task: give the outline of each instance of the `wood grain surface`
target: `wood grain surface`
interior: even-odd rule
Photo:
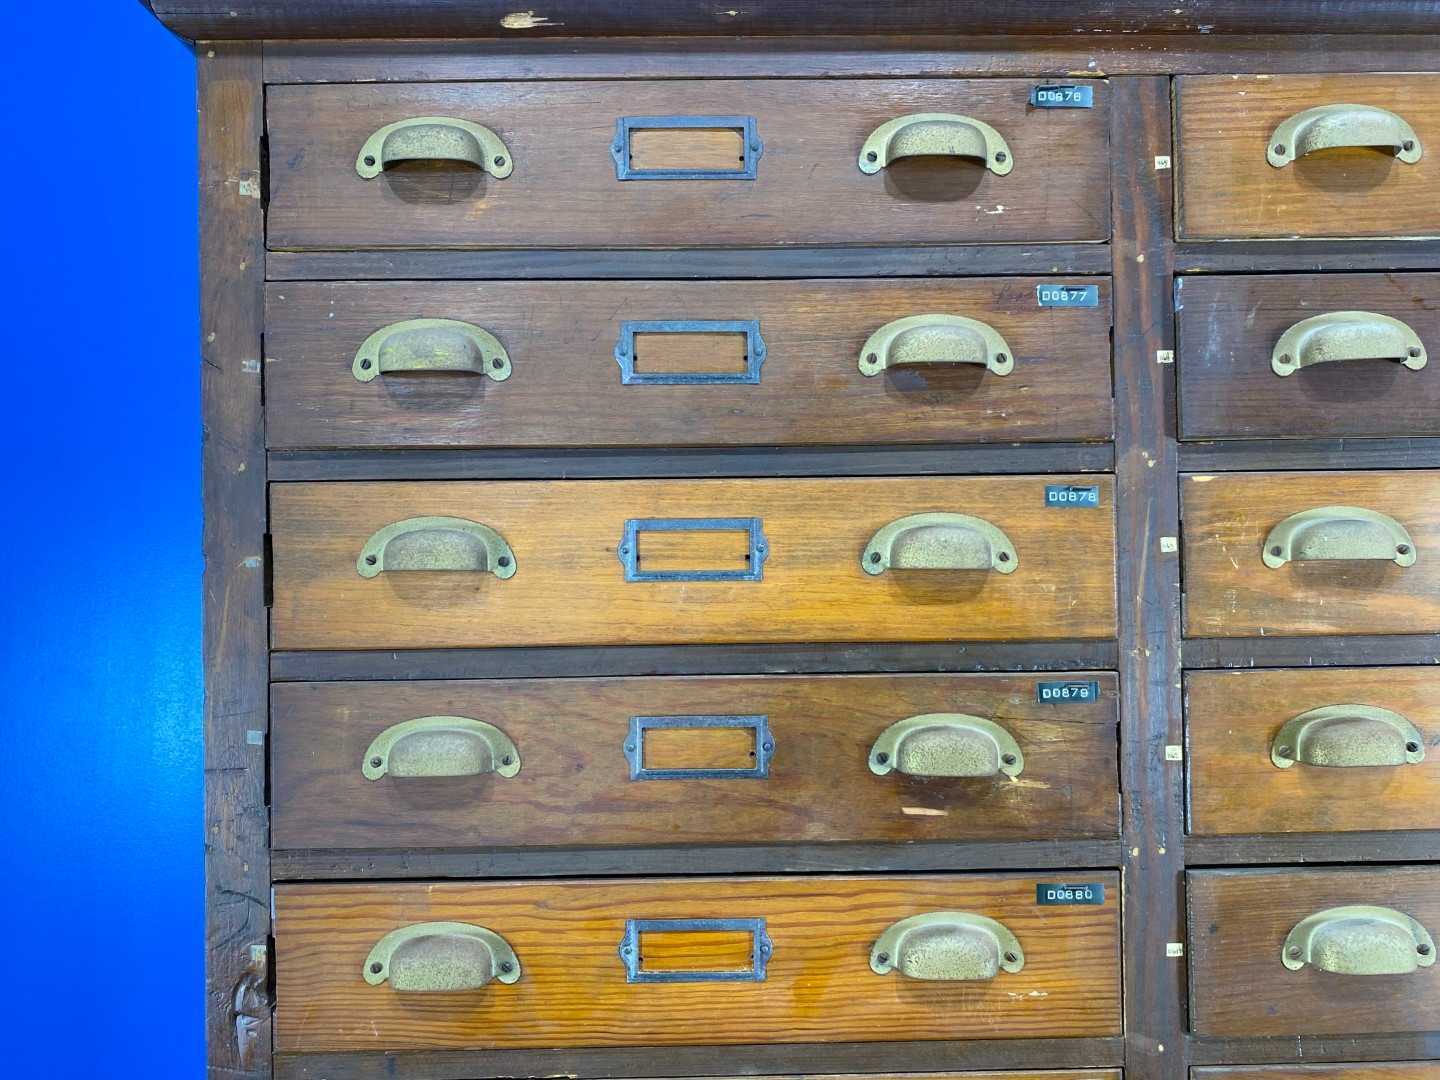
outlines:
[[[1202,1035],[1257,1036],[1402,1032],[1440,1030],[1440,967],[1421,968],[1407,975],[1346,976],[1306,967],[1290,972],[1280,958],[1286,936],[1300,920],[1327,908],[1358,904],[1390,907],[1404,912],[1435,933],[1440,926],[1440,866],[1394,866],[1374,869],[1278,870],[1211,870],[1187,872],[1189,910],[1192,1031]]]
[[[999,876],[713,878],[484,884],[281,885],[275,891],[278,969],[277,1051],[779,1043],[1106,1035],[1120,1032],[1119,913],[1115,873],[1089,871],[1082,879],[1105,884],[1104,905],[1037,906],[1036,883],[1074,881],[1065,877]],[[360,968],[374,942],[400,925],[443,920],[476,922],[505,936],[523,967],[520,981],[467,993],[403,994],[364,982]],[[629,984],[617,950],[629,918],[764,918],[773,949],[764,982]],[[1025,952],[1024,970],[982,982],[923,982],[872,973],[868,951],[884,928],[901,918],[936,910],[963,910],[999,919],[1017,936]]]
[[[1334,634],[1418,634],[1440,632],[1440,471],[1410,471],[1212,474],[1189,474],[1182,478],[1186,634],[1191,637]],[[1417,549],[1417,561],[1407,568],[1379,560],[1292,562],[1273,570],[1262,562],[1262,544],[1272,528],[1294,513],[1331,505],[1359,506],[1389,515],[1408,530]]]
[[[1440,235],[1440,73],[1390,75],[1372,74],[1182,76],[1176,80],[1176,117],[1178,136],[1178,235],[1187,239],[1322,237],[1416,237]],[[1342,148],[1315,152],[1279,168],[1269,165],[1266,154],[1271,134],[1282,121],[1308,108],[1343,103],[1375,106],[1397,113],[1411,125],[1425,152],[1413,166],[1397,160],[1388,149]]]
[[[1181,384],[1180,411],[1182,435],[1187,439],[1275,437],[1440,435],[1440,363],[1413,372],[1391,359],[1367,359],[1317,364],[1281,378],[1271,368],[1272,351],[1284,332],[1297,322],[1329,311],[1362,310],[1398,318],[1412,328],[1430,353],[1440,354],[1440,313],[1433,300],[1440,292],[1440,274],[1239,275],[1187,276],[1176,280],[1177,368]]]
[[[865,841],[904,843],[921,840],[1099,838],[1118,836],[1115,675],[1106,673],[1067,673],[1045,678],[1012,675],[807,677],[782,676],[651,679],[526,679],[462,682],[277,684],[273,689],[273,842],[277,849],[508,847]],[[753,779],[632,780],[625,752],[632,716],[705,716],[765,716],[774,748],[766,778]],[[867,765],[871,746],[888,725],[912,715],[955,711],[994,720],[1017,738],[1025,766],[1017,778],[972,779],[876,776]],[[371,740],[394,723],[425,715],[462,715],[497,725],[516,743],[523,767],[514,777],[364,779],[360,766]],[[753,729],[651,729],[644,741],[648,768],[754,767]],[[1103,696],[1094,703],[1038,703],[1039,681],[1098,680]]]
[[[270,162],[269,244],[280,249],[367,247],[688,247],[1103,240],[1109,237],[1106,84],[1096,81],[1094,109],[1029,109],[1030,80],[721,80],[613,82],[371,84],[274,87],[268,99]],[[610,150],[620,116],[754,116],[763,148],[755,180],[618,181]],[[515,162],[512,176],[499,181],[465,165],[410,164],[365,181],[355,172],[356,155],[372,132],[400,118],[429,115],[456,116],[486,125],[500,134]],[[921,111],[970,115],[998,129],[1010,147],[1014,171],[999,177],[970,159],[907,159],[871,176],[857,167],[862,144],[873,130],[892,118]]]
[[[1440,672],[1431,666],[1187,672],[1185,679],[1189,832],[1205,835],[1440,829]],[[1286,721],[1311,709],[1340,704],[1370,705],[1400,713],[1418,727],[1428,748],[1426,761],[1395,767],[1275,767],[1270,758],[1274,738]]]
[[[272,448],[414,447],[757,446],[1109,439],[1112,428],[1109,287],[1107,278],[1066,278],[1067,283],[1098,285],[1101,305],[1095,308],[1039,308],[1035,290],[1044,278],[925,281],[494,282],[272,283],[267,296],[267,437]],[[615,354],[623,321],[757,320],[766,351],[758,384],[623,385]],[[364,384],[351,374],[356,351],[371,333],[392,323],[420,317],[458,319],[488,329],[505,345],[514,373],[503,383],[468,375],[384,375]],[[1003,377],[966,364],[898,370],[867,378],[856,366],[868,336],[891,320],[921,314],[952,314],[982,320],[1000,333],[1014,352],[1015,369]],[[639,371],[743,370],[743,336],[648,334],[637,347]]]
[[[273,646],[280,649],[386,649],[576,644],[1074,639],[1111,637],[1115,630],[1113,483],[1108,476],[874,479],[276,484],[271,489],[274,565]],[[701,519],[759,517],[770,549],[761,581],[626,581],[617,553],[627,519]],[[372,533],[389,523],[419,515],[448,515],[483,522],[506,538],[515,554],[516,574],[506,581],[483,573],[390,573],[364,580],[355,569],[360,549]],[[1010,536],[1019,564],[1011,575],[990,571],[896,571],[870,576],[859,560],[875,532],[900,517],[933,510],[981,516]],[[1060,509],[1043,505],[1046,483],[1099,485],[1100,507]]]
[[[1432,1062],[1402,1062],[1321,1064],[1309,1064],[1290,1066],[1224,1066],[1196,1068],[1191,1071],[1191,1080],[1440,1080],[1440,1061]]]

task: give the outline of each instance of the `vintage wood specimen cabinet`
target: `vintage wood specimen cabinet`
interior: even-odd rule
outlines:
[[[212,1076],[286,1080],[799,1077],[1048,1080],[1440,1080],[1440,362],[1440,59],[1440,5],[1431,0],[1108,0],[1104,3],[558,0],[529,9],[490,0],[149,0],[156,16],[196,45],[199,79],[205,476],[209,1061]]]

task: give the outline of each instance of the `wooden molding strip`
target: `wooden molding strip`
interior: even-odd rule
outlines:
[[[1256,1064],[1313,1064],[1329,1062],[1406,1061],[1440,1058],[1440,1033],[1414,1034],[1311,1036],[1291,1036],[1256,1038],[1189,1038],[1191,1063],[1196,1066],[1237,1063]]]
[[[1186,837],[1185,854],[1187,866],[1270,865],[1274,864],[1363,862],[1380,863],[1440,860],[1440,830],[1425,830],[1403,833],[1365,832],[1313,834],[1273,834],[1257,836]]]
[[[1440,438],[1405,437],[1401,438],[1344,438],[1285,440],[1242,440],[1182,443],[1179,449],[1182,472],[1293,470],[1298,469],[1430,469],[1440,467]]]
[[[1204,669],[1332,666],[1427,665],[1440,664],[1440,634],[1376,635],[1185,639],[1182,647],[1185,669]]]

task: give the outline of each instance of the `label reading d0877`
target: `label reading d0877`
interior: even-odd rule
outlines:
[[[1039,307],[1098,307],[1099,302],[1097,285],[1058,284],[1041,284],[1036,287],[1037,300]]]
[[[1103,882],[1076,884],[1036,884],[1036,901],[1038,905],[1100,905],[1104,903],[1105,892]]]

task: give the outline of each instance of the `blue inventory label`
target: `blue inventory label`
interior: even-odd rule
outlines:
[[[1100,502],[1098,485],[1071,485],[1058,484],[1045,486],[1044,505],[1047,507],[1098,507]]]
[[[1041,284],[1036,288],[1038,305],[1042,307],[1098,307],[1098,285]]]
[[[1056,905],[1100,905],[1104,903],[1104,883],[1066,884],[1042,884],[1036,885],[1036,903],[1043,906]]]
[[[1094,103],[1093,87],[1089,85],[1067,85],[1037,85],[1032,87],[1030,95],[1030,106],[1040,108],[1092,108]]]
[[[1100,695],[1098,681],[1072,680],[1070,681],[1042,681],[1037,683],[1036,698],[1039,703],[1086,703],[1098,701]]]

